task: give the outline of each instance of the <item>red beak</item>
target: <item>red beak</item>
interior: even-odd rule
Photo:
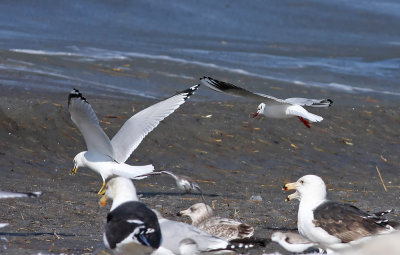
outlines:
[[[260,114],[258,112],[253,114],[253,118],[255,118]]]

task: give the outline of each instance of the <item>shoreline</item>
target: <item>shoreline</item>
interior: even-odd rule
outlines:
[[[394,100],[363,95],[335,93],[333,106],[327,109],[310,108],[310,112],[324,116],[322,123],[314,123],[309,130],[296,119],[281,120],[251,119],[247,115],[256,109],[256,104],[226,96],[218,100],[203,101],[194,100],[197,93],[149,134],[126,163],[139,165],[153,163],[157,170],[168,170],[193,177],[203,189],[207,203],[216,205],[215,214],[224,217],[236,215],[239,219],[255,227],[255,237],[268,238],[274,230],[295,230],[298,202],[284,202],[288,193],[281,190],[283,183],[295,181],[304,174],[316,174],[322,177],[327,184],[329,198],[350,203],[364,210],[377,211],[394,208],[395,213],[387,217],[399,221],[400,204],[391,201],[398,201],[400,190],[399,168],[400,116],[399,104]],[[0,250],[8,254],[63,252],[83,254],[101,251],[103,247],[102,236],[104,223],[109,207],[99,208],[97,191],[101,185],[101,177],[88,169],[80,169],[75,177],[69,174],[75,154],[85,149],[83,138],[70,119],[67,107],[68,88],[65,93],[53,92],[45,94],[35,89],[26,90],[1,86],[2,92],[0,106],[2,190],[23,191],[44,191],[39,199],[3,200],[3,207],[0,211],[2,222],[9,222],[10,226],[1,230],[4,233],[58,233],[59,238],[55,235],[6,236],[8,240],[0,242],[8,248]],[[187,219],[175,217],[176,212],[202,200],[197,194],[181,194],[172,180],[166,177],[153,177],[134,182],[143,202],[161,211],[167,218],[182,221]],[[131,100],[87,93],[81,90],[92,105],[107,134],[112,136],[131,115],[133,107],[136,112],[158,101],[134,96]],[[253,250],[251,254],[278,251],[287,255],[278,245],[272,244],[261,250]],[[384,190],[376,170],[377,165],[389,191]],[[203,85],[197,94],[204,97],[210,92]],[[262,202],[248,200],[252,195],[262,195]],[[295,90],[285,88],[277,91],[277,96]],[[306,96],[314,92],[304,89],[299,96]],[[332,93],[321,90],[324,97]]]

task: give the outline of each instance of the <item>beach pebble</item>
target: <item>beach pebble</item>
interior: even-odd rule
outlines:
[[[259,195],[252,195],[249,200],[254,201],[263,201],[262,197]]]

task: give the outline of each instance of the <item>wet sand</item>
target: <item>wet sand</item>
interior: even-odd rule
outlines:
[[[206,202],[214,204],[216,216],[235,217],[255,227],[255,236],[265,238],[276,230],[295,230],[298,201],[284,202],[285,198],[289,193],[281,190],[283,183],[295,181],[304,174],[317,174],[327,182],[330,199],[351,203],[365,210],[377,211],[394,208],[396,212],[389,217],[400,222],[400,176],[400,144],[400,107],[397,101],[357,95],[333,93],[334,106],[327,109],[309,109],[314,113],[324,116],[324,122],[313,124],[310,130],[296,119],[282,120],[250,119],[248,113],[255,110],[257,104],[227,97],[222,100],[208,101],[190,100],[149,134],[127,162],[131,164],[154,164],[158,170],[167,169],[174,172],[191,176],[200,184],[205,193]],[[6,254],[59,253],[78,254],[103,252],[102,232],[109,206],[99,207],[97,192],[101,185],[101,177],[88,169],[80,169],[75,177],[70,174],[73,156],[86,148],[82,136],[72,123],[66,106],[68,93],[53,92],[44,94],[32,89],[28,91],[1,86],[0,115],[0,150],[1,190],[18,191],[43,191],[43,195],[37,199],[2,200],[0,208],[0,222],[9,222],[10,226],[0,230],[0,252]],[[181,221],[188,220],[175,216],[178,211],[200,201],[199,194],[181,194],[170,177],[158,176],[135,182],[138,192],[150,207],[158,209],[168,218]],[[132,114],[132,108],[139,110],[157,101],[139,98],[122,99],[114,95],[106,96],[85,94],[96,112],[107,134],[111,137]],[[272,244],[263,249],[253,250],[252,254],[277,251],[285,253],[279,246]],[[386,193],[376,169],[377,165],[388,190]],[[260,195],[263,201],[250,201],[251,195]]]

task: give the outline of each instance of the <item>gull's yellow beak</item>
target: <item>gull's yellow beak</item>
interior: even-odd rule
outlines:
[[[107,196],[104,194],[100,199],[99,201],[100,205],[101,207],[102,205],[102,207],[106,205],[107,201]]]
[[[73,174],[71,175],[75,175],[77,172],[78,168],[76,164],[75,164],[71,173]]]
[[[284,185],[282,189],[286,191],[291,190],[297,189],[296,188],[296,182],[292,182],[294,183],[288,183]]]
[[[290,201],[294,199],[300,199],[299,193],[296,191],[295,193],[288,195],[286,199],[285,200],[286,202]]]
[[[288,183],[283,186],[283,190],[287,191],[290,190],[295,190],[296,188],[296,182],[292,182],[294,183]],[[288,195],[286,199],[284,200],[287,202],[294,199],[299,199],[300,197],[298,192],[296,191],[295,193]]]

